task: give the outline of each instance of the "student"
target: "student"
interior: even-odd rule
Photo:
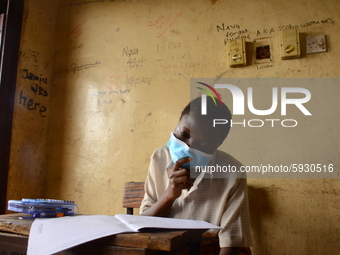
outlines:
[[[246,177],[227,172],[215,173],[207,172],[204,167],[208,166],[233,167],[239,169],[241,163],[228,154],[217,149],[228,135],[230,125],[217,125],[213,128],[213,119],[231,119],[231,114],[228,108],[224,103],[215,105],[214,101],[207,96],[207,115],[201,115],[201,97],[191,101],[183,110],[179,122],[171,134],[168,144],[159,148],[152,155],[148,174],[145,184],[145,195],[141,205],[140,211],[142,215],[202,220],[221,226],[223,230],[217,231],[210,230],[204,235],[210,237],[219,235],[220,255],[240,254],[240,247],[247,247],[251,245],[251,240]]]

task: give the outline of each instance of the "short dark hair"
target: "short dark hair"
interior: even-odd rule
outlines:
[[[200,120],[205,122],[207,121],[213,123],[213,119],[224,119],[229,120],[227,124],[220,125],[216,125],[213,131],[217,131],[221,136],[222,142],[226,138],[230,130],[230,124],[232,117],[232,115],[228,107],[224,103],[220,104],[219,100],[215,97],[216,105],[214,101],[211,97],[207,97],[207,115],[201,115],[201,97],[197,97],[190,102],[182,111],[180,119],[185,115],[190,113]]]

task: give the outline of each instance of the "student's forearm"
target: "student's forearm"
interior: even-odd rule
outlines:
[[[143,211],[141,215],[148,216],[154,216],[163,217],[167,217],[174,201],[176,200],[174,199],[168,198],[165,192],[157,202],[150,207],[144,211]]]

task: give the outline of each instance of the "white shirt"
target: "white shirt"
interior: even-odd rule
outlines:
[[[246,178],[235,178],[235,175],[227,173],[213,174],[201,173],[195,180],[193,186],[189,190],[182,190],[181,196],[175,200],[169,213],[168,217],[187,219],[203,220],[222,227],[218,234],[215,229],[208,232],[211,236],[219,236],[220,247],[246,247],[251,246],[251,239],[247,187],[247,182]],[[141,213],[145,210],[150,207],[160,198],[167,188],[169,184],[168,174],[166,169],[173,164],[169,150],[167,146],[162,146],[155,151],[152,155],[148,174],[145,184],[145,195],[140,208]],[[217,150],[214,155],[209,165],[234,166],[238,169],[242,164],[227,153]]]

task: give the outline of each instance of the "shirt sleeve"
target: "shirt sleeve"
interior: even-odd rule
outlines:
[[[155,151],[151,157],[150,162],[148,173],[145,183],[144,187],[145,193],[140,208],[140,213],[141,213],[150,207],[157,202],[159,198],[164,192],[166,188],[166,183],[167,177],[166,167],[167,158],[164,154],[164,148],[160,148]]]
[[[156,200],[154,189],[155,191],[155,185],[154,176],[152,176],[152,171],[153,163],[151,160],[148,173],[144,186],[145,194],[144,192],[144,197],[141,204],[140,209],[140,213],[141,213],[150,207],[155,203],[156,203],[157,199]]]
[[[221,225],[222,229],[219,234],[220,247],[248,247],[252,245],[251,240],[251,232],[249,214],[248,196],[247,189],[247,178],[241,178],[236,180],[232,191],[227,200],[224,211],[222,215],[221,221]]]

